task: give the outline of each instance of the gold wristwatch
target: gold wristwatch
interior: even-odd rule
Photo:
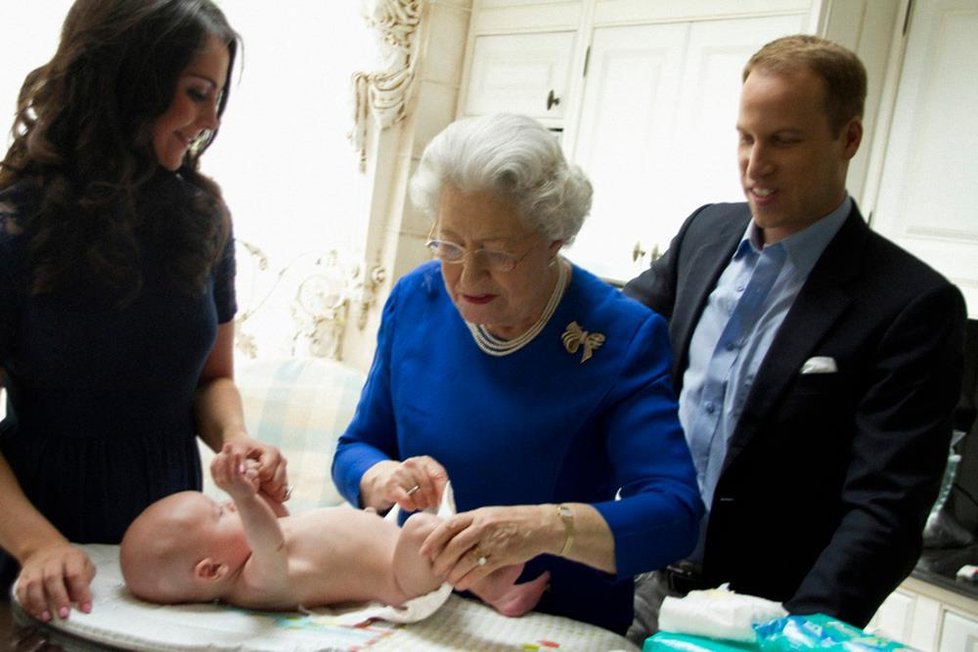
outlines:
[[[565,541],[558,555],[564,557],[570,550],[574,542],[575,532],[574,516],[570,507],[564,504],[559,504],[557,507],[557,513],[564,525],[565,531]]]

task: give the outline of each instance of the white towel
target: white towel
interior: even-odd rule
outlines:
[[[781,604],[758,597],[733,593],[725,584],[718,588],[699,591],[692,591],[683,598],[665,597],[659,615],[659,629],[663,631],[741,642],[753,642],[757,639],[752,624],[767,622],[787,615]]]
[[[380,619],[397,623],[407,623],[420,621],[434,614],[448,599],[452,591],[452,586],[444,582],[440,587],[426,594],[409,600],[401,607],[395,607],[376,601],[342,608],[332,607],[307,610],[303,609],[306,613],[327,618],[334,624],[352,626],[371,619]],[[437,511],[430,509],[425,511],[434,512],[437,516],[446,519],[455,514],[456,510],[453,492],[450,482],[447,482]],[[396,521],[400,510],[396,504],[384,518]]]

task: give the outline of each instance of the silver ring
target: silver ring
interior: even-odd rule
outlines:
[[[420,490],[420,486],[417,484],[406,490],[406,494],[409,496],[413,495],[415,493]]]
[[[287,501],[291,498],[294,489],[294,485],[290,484],[288,484],[286,490],[284,500]]]

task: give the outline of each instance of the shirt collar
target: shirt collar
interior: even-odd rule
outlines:
[[[853,201],[847,193],[841,204],[834,210],[816,221],[808,227],[782,240],[778,244],[782,245],[795,268],[805,276],[809,273],[828,244],[833,239],[852,210]],[[764,247],[761,230],[752,219],[749,223],[733,257],[738,258],[745,254],[748,248],[752,249],[756,254],[760,254]]]

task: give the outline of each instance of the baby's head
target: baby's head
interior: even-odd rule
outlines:
[[[152,504],[137,517],[126,531],[120,546],[120,563],[124,578],[131,592],[139,598],[155,603],[204,602],[224,597],[233,578],[250,553],[239,516],[233,502],[219,503],[199,492],[185,491],[171,495]]]

